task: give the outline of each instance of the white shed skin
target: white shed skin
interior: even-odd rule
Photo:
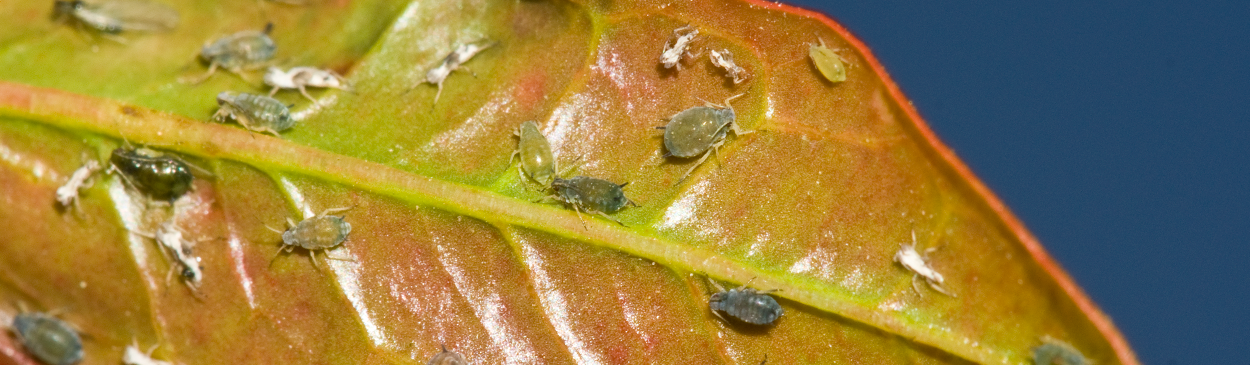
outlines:
[[[941,286],[944,282],[944,277],[939,273],[928,265],[925,259],[915,250],[916,241],[916,237],[913,230],[912,234],[913,244],[900,243],[901,249],[894,255],[894,261],[899,263],[905,268],[913,272],[916,276],[923,277],[929,285],[935,290],[946,295],[953,296]],[[919,295],[920,291],[914,281],[915,277],[913,277],[913,288]],[[930,248],[926,253],[930,252],[934,248]]]

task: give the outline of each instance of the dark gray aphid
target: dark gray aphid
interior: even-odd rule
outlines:
[[[719,291],[711,296],[709,300],[709,306],[715,315],[724,320],[718,312],[722,312],[732,317],[747,323],[758,325],[764,325],[772,323],[784,313],[784,309],[769,294],[776,290],[770,290],[761,292],[744,285],[727,291],[714,281],[709,280]]]
[[[193,83],[199,83],[213,75],[219,67],[242,77],[241,72],[259,68],[273,58],[276,50],[276,44],[268,35],[274,26],[269,22],[263,31],[242,31],[219,39],[202,47],[200,56],[204,61],[209,63],[209,69],[206,74]]]
[[[622,188],[628,184],[616,184],[606,180],[582,176],[577,176],[569,179],[554,177],[550,186],[555,192],[554,196],[549,196],[573,207],[579,214],[583,211],[600,215],[619,224],[624,224],[607,214],[616,212],[629,205],[638,206],[625,196]]]
[[[318,250],[325,250],[337,246],[343,242],[351,231],[351,225],[340,216],[334,216],[328,214],[349,210],[350,207],[327,209],[320,214],[296,223],[288,217],[287,222],[289,228],[281,233],[283,242],[278,254],[292,250],[297,247],[306,249],[310,251],[310,259],[316,267],[314,253]]]
[[[1090,361],[1084,357],[1081,353],[1071,345],[1065,342],[1043,335],[1042,340],[1043,344],[1032,349],[1033,358],[1035,365],[1089,365]]]
[[[180,21],[177,11],[163,4],[137,0],[113,0],[90,3],[82,1],[69,1],[57,0],[54,6],[54,17],[61,20],[70,20],[97,32],[103,35],[115,35],[125,32],[166,32],[174,29]]]
[[[232,118],[245,128],[254,132],[267,133],[280,137],[279,132],[286,130],[294,126],[296,120],[292,117],[288,106],[277,100],[268,96],[244,93],[220,92],[216,98],[220,108],[213,116],[213,120],[224,121],[228,118]]]
[[[728,130],[732,130],[738,136],[754,132],[741,130],[735,122],[736,116],[734,110],[728,103],[743,94],[739,94],[728,98],[724,101],[724,105],[719,105],[708,103],[704,106],[693,107],[673,115],[666,126],[656,128],[664,130],[664,143],[667,152],[666,156],[673,156],[681,158],[691,158],[702,155],[696,163],[680,178],[683,180],[700,165],[724,143]]]
[[[172,202],[180,197],[190,190],[193,184],[194,176],[185,162],[178,158],[166,155],[161,155],[145,148],[134,149],[118,148],[112,152],[110,160],[112,170],[119,171],[124,180],[132,187],[155,200]]]
[[[14,317],[12,327],[19,340],[27,351],[42,362],[53,365],[69,365],[77,363],[83,359],[84,355],[80,336],[69,324],[44,313],[32,312],[34,313],[21,313]]]
[[[447,350],[444,345],[441,352],[433,356],[427,363],[427,365],[468,365],[468,362],[458,353]]]

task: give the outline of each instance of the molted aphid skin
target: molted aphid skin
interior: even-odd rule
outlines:
[[[115,35],[124,32],[136,31],[143,32],[165,32],[174,29],[179,22],[179,16],[176,10],[162,4],[136,0],[118,0],[104,1],[97,3],[89,3],[81,1],[67,1],[57,0],[54,6],[54,15],[59,19],[69,18],[85,26],[102,34]]]
[[[183,195],[191,189],[194,178],[188,165],[176,157],[158,154],[153,151],[145,149],[130,149],[118,148],[113,151],[110,159],[111,169],[118,171],[122,174],[124,180],[137,190],[155,200],[172,202]]]
[[[709,57],[710,61],[716,66],[725,70],[727,75],[732,78],[734,84],[740,83],[746,79],[746,71],[741,67],[736,65],[733,60],[732,53],[728,50],[719,51],[715,50],[712,50]]]
[[[351,91],[343,77],[332,71],[308,67],[296,67],[284,72],[280,69],[275,67],[270,67],[264,77],[264,83],[273,87],[269,95],[273,97],[279,89],[298,89],[302,95],[311,101],[316,102],[306,91],[306,87],[333,88]]]
[[[272,23],[267,25],[264,31],[242,31],[219,39],[204,46],[201,50],[200,57],[210,64],[208,72],[195,82],[201,82],[214,74],[218,67],[223,68],[235,74],[239,74],[246,69],[253,69],[273,58],[276,48],[276,43],[267,35],[272,29]]]
[[[143,352],[133,345],[128,345],[125,350],[123,356],[123,363],[126,365],[172,365],[171,362],[152,359],[150,356],[152,351],[151,350],[146,353]]]
[[[629,205],[637,206],[637,204],[628,199],[624,194],[622,188],[628,184],[616,184],[606,180],[582,176],[567,179],[555,177],[550,186],[555,192],[554,198],[572,206],[579,214],[583,211],[596,214],[623,225],[620,221],[605,214],[618,211]]]
[[[288,106],[277,100],[267,96],[244,93],[220,92],[217,97],[219,109],[213,116],[213,120],[224,121],[228,118],[232,118],[245,128],[252,131],[272,134],[280,138],[279,132],[289,129],[296,123],[290,112]]]
[[[520,166],[517,172],[523,172],[522,181],[526,175],[535,182],[547,186],[551,184],[555,175],[555,166],[554,159],[549,142],[533,121],[525,121],[518,129],[515,135],[519,137],[518,149],[513,153],[513,158],[520,155]]]
[[[80,336],[71,326],[64,322],[51,316],[41,313],[20,313],[13,320],[13,329],[26,351],[46,364],[55,365],[70,365],[80,362],[84,355]]]
[[[773,290],[760,292],[745,285],[727,291],[713,280],[712,284],[720,291],[711,296],[709,300],[709,308],[720,318],[720,311],[744,322],[759,325],[764,325],[772,323],[784,313],[784,309],[769,295]]]
[[[894,261],[916,274],[913,277],[913,288],[917,294],[921,294],[919,288],[915,282],[916,277],[923,277],[926,281],[934,290],[947,295],[952,295],[941,286],[944,282],[944,277],[939,273],[928,265],[925,258],[920,255],[915,249],[916,243],[916,237],[914,231],[912,233],[913,243],[909,245],[905,243],[900,244],[901,247],[894,257]],[[926,249],[926,254],[934,250],[934,248]]]
[[[1083,354],[1068,343],[1051,338],[1047,336],[1042,337],[1043,344],[1032,349],[1033,360],[1035,365],[1089,365],[1091,363]]]
[[[468,365],[468,363],[459,353],[448,351],[444,345],[441,352],[433,356],[427,363],[427,365]]]
[[[679,71],[681,68],[681,61],[688,53],[688,48],[690,44],[698,35],[698,30],[692,26],[688,25],[674,30],[674,38],[665,44],[665,47],[660,57],[660,61],[667,70],[676,67]]]
[[[429,70],[426,76],[426,83],[435,84],[438,89],[434,102],[436,104],[441,94],[443,83],[450,73],[462,67],[463,64],[482,51],[493,46],[496,42],[491,42],[484,45],[474,44],[467,44],[461,45],[455,50],[446,56],[438,66]]]
[[[170,254],[177,264],[177,270],[180,276],[193,291],[198,289],[202,283],[203,275],[199,257],[194,257],[192,247],[194,243],[185,239],[182,232],[173,221],[167,221],[160,226],[154,234],[135,232],[141,235],[155,240]]]
[[[682,177],[682,181],[696,168],[702,164],[715,150],[723,144],[727,133],[727,128],[739,136],[754,132],[739,129],[735,121],[736,117],[733,109],[728,103],[743,94],[739,94],[726,99],[723,106],[709,103],[704,106],[693,107],[673,115],[666,126],[657,128],[665,130],[664,137],[664,142],[668,155],[683,158],[690,158],[703,155]]]
[[[809,56],[821,74],[828,80],[835,83],[842,82],[847,79],[846,68],[846,62],[832,50],[826,47],[822,39],[819,46],[810,44],[809,52]]]
[[[102,168],[98,162],[94,160],[88,160],[85,164],[74,172],[66,183],[56,190],[56,198],[59,204],[63,207],[68,207],[71,205],[77,206],[77,201],[80,189],[92,186],[92,183],[90,179],[92,175],[101,170]]]
[[[313,252],[332,248],[342,243],[351,231],[351,225],[340,216],[334,216],[328,214],[347,210],[351,208],[328,209],[320,214],[297,223],[288,218],[288,229],[282,233],[283,244],[278,253],[288,252],[296,247],[303,248]],[[310,260],[316,265],[315,259],[310,252]]]

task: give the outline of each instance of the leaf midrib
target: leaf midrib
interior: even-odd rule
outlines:
[[[574,211],[519,200],[477,188],[418,175],[380,164],[320,150],[270,136],[254,134],[240,128],[192,120],[184,117],[82,95],[0,81],[0,114],[68,130],[90,132],[115,138],[126,137],[130,142],[202,157],[232,160],[265,170],[304,175],[416,204],[433,207],[502,226],[510,225],[532,229],[645,258],[678,270],[703,273],[710,277],[731,282],[753,281],[754,286],[780,289],[775,295],[857,321],[963,358],[984,363],[997,362],[988,350],[961,345],[961,337],[937,335],[836,294],[838,290],[790,282],[777,275],[745,266],[723,255],[645,234],[601,219],[587,219],[584,226]]]

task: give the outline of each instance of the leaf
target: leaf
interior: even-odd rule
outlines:
[[[173,3],[184,20],[174,33],[128,37],[127,45],[90,41],[83,33],[49,21],[46,1],[0,3],[8,25],[0,33],[0,135],[0,231],[0,296],[12,307],[0,309],[6,320],[21,302],[38,310],[57,310],[86,335],[87,363],[117,363],[126,344],[160,345],[153,357],[188,363],[423,363],[444,345],[477,363],[758,363],[766,356],[771,363],[1029,363],[1029,350],[1045,335],[1071,343],[1097,364],[1137,363],[1122,336],[1007,210],[929,130],[862,44],[824,16],[770,3],[739,1],[652,2],[446,1],[397,2],[366,0],[293,6],[245,1]],[[278,95],[304,119],[280,138],[248,132],[237,125],[208,122],[218,91],[264,92],[255,73],[250,82],[222,73],[197,86],[177,81],[205,71],[194,58],[202,42],[237,31],[259,28],[272,21],[282,65],[327,67],[348,75],[355,91],[311,91],[320,107],[289,91]],[[102,160],[125,141],[175,154],[202,168],[192,193],[171,208],[146,209],[115,176],[102,176],[81,194],[80,211],[57,208],[53,194],[88,157]],[[539,201],[546,193],[519,177],[509,157],[517,142],[511,133],[525,120],[535,120],[551,141],[558,162],[575,173],[629,184],[625,194],[642,206],[613,214],[623,225]],[[657,126],[682,109],[740,94],[732,103],[740,125],[757,133],[729,137],[718,155],[681,180],[694,161],[664,158]],[[333,207],[352,207],[345,215],[353,230],[344,244],[310,263],[304,250],[276,256],[281,238],[268,228]],[[711,289],[704,276],[729,284],[776,290],[786,314],[772,326],[754,327],[719,320],[706,308]],[[178,281],[164,282],[171,264],[153,241],[130,232],[150,230],[170,212],[195,245],[206,279],[195,294]],[[728,49],[751,77],[737,86],[703,57],[687,59],[681,71],[664,70],[657,60],[674,29],[690,24],[700,29],[693,50]],[[915,231],[920,247],[936,247],[928,262],[945,277],[950,296],[912,286],[912,274],[891,259]],[[438,104],[424,74],[457,45],[484,40],[498,41],[448,78]],[[807,59],[809,45],[823,40],[849,65],[847,82],[828,83]],[[32,363],[12,337],[0,338],[1,363]]]

